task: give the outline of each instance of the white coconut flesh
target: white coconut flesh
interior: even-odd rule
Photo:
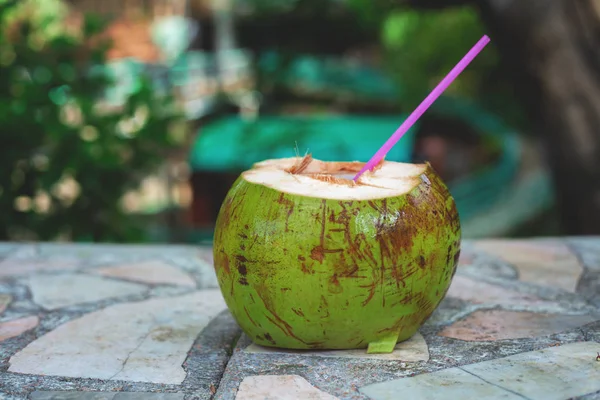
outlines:
[[[252,169],[243,172],[242,176],[247,182],[262,185],[287,194],[326,199],[345,200],[368,200],[395,197],[408,193],[426,179],[423,175],[427,168],[427,164],[414,164],[385,161],[381,163],[372,171],[367,171],[354,183],[353,178],[365,164],[358,162],[326,162],[306,157],[304,158],[288,158],[268,160],[255,164]]]

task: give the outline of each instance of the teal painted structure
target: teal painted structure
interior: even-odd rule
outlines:
[[[256,162],[272,158],[292,157],[310,152],[315,158],[327,161],[367,161],[389,137],[405,119],[407,115],[391,116],[353,116],[328,117],[310,116],[301,117],[271,116],[260,117],[255,121],[247,122],[238,117],[223,118],[207,125],[201,129],[190,153],[190,167],[196,171],[240,172],[249,168]],[[498,118],[472,103],[462,100],[446,97],[440,99],[428,112],[441,116],[459,119],[471,126],[484,139],[500,149],[500,156],[498,160],[458,180],[448,182],[449,189],[455,198],[461,218],[468,218],[488,208],[515,179],[519,170],[521,153],[521,142],[517,133],[508,127]],[[419,126],[418,122],[396,145],[388,155],[387,160],[410,163],[416,132]]]
[[[309,153],[315,158],[327,161],[359,161],[369,159],[406,117],[401,115],[380,117],[368,116],[330,116],[326,117],[312,116],[265,116],[252,121],[246,121],[237,116],[222,118],[201,128],[190,155],[190,164],[192,169],[198,171],[242,171],[250,168],[254,163],[271,158],[292,157]],[[403,138],[388,155],[387,159],[395,161],[410,161],[414,140],[415,126]]]

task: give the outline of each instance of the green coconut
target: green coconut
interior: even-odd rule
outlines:
[[[384,161],[354,182],[352,178],[365,164],[356,162],[323,162],[309,157],[267,160],[242,173],[226,196],[216,223],[214,243],[214,263],[219,284],[229,310],[242,329],[257,345],[291,349],[345,349],[368,348],[369,352],[391,352],[397,343],[411,337],[436,309],[448,290],[458,262],[461,236],[459,219],[455,203],[441,179],[428,164],[413,164]]]

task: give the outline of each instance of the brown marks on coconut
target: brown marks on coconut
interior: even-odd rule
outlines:
[[[370,207],[376,211],[379,212],[380,209],[379,208],[376,203],[372,200],[368,200],[367,202]]]
[[[310,258],[321,263],[323,262],[326,254],[341,253],[345,250],[341,249],[325,249],[322,245],[318,245],[311,250]]]
[[[399,265],[395,264],[391,269],[391,274],[394,279],[396,288],[398,289],[402,288],[406,288],[406,280],[416,273],[418,270],[422,270],[418,266],[413,264],[405,265]]]
[[[366,261],[375,266],[377,263],[371,251],[369,246],[363,246],[363,250],[361,250],[361,244],[366,242],[366,237],[364,233],[359,233],[353,236],[351,230],[351,226],[352,218],[348,209],[353,209],[352,215],[356,215],[359,213],[359,209],[354,206],[354,201],[339,201],[338,203],[341,208],[341,210],[333,222],[342,226],[342,228],[336,229],[330,229],[331,232],[343,232],[344,236],[344,240],[347,244],[346,253],[352,260],[348,260],[351,264],[350,268],[355,268],[360,261]],[[358,276],[353,272],[345,276]]]
[[[424,321],[429,318],[437,306],[437,304],[433,304],[423,293],[418,293],[409,298],[406,304],[411,303],[416,305],[418,311],[403,316],[398,319],[392,327],[383,329],[377,332],[381,334],[386,333],[395,333],[399,332],[402,334],[406,326],[421,326]]]
[[[419,293],[416,303],[419,311],[408,316],[409,319],[412,324],[419,326],[432,315],[441,300],[441,297],[439,300],[432,302],[430,298],[424,293]]]
[[[340,253],[344,251],[344,249],[327,249],[325,246],[325,240],[327,236],[326,229],[327,231],[327,213],[328,209],[327,205],[327,201],[324,199],[322,200],[321,211],[319,214],[319,220],[321,224],[321,230],[319,238],[319,244],[312,249],[309,257],[314,260],[322,264],[324,260],[326,254],[331,253]]]
[[[446,265],[450,266],[451,265],[451,261],[454,259],[453,256],[453,246],[451,245],[449,245],[447,249],[446,261]]]
[[[329,215],[328,220],[331,224],[332,223],[336,222],[336,216],[334,210],[331,210],[330,214]],[[331,230],[334,231],[338,231],[336,230]]]
[[[287,199],[284,193],[281,193],[277,201],[280,204],[286,208],[287,208],[287,211],[285,225],[285,232],[289,232],[289,219],[292,214],[294,210],[294,202],[291,200]]]
[[[457,270],[457,268],[459,264],[460,253],[461,253],[460,249],[458,249],[455,254],[454,259],[454,265],[452,271],[451,278],[453,278],[454,277]]]
[[[215,270],[218,275],[222,271],[223,274],[230,276],[231,274],[230,262],[229,258],[226,253],[222,250],[214,252],[214,260]],[[229,280],[230,284],[230,295],[233,296],[234,290],[234,279],[226,279],[225,281]]]
[[[328,253],[339,253],[333,268],[333,274],[330,280],[328,290],[335,294],[343,292],[343,288],[340,280],[343,278],[359,278],[359,260],[365,258],[360,249],[360,242],[353,238],[351,228],[352,218],[347,207],[353,207],[354,201],[338,201],[340,208],[337,213],[333,210],[330,211],[327,222],[328,229],[325,237],[337,243],[341,242],[345,243],[345,248],[329,250]],[[360,211],[356,208],[355,212]]]
[[[314,269],[308,267],[306,262],[302,262],[301,265],[301,269],[303,273],[311,275],[315,274],[315,273]]]
[[[445,205],[445,209],[441,210],[443,219],[446,224],[451,227],[454,234],[459,233],[460,229],[459,217],[455,202],[451,200],[451,194],[448,189],[439,176],[431,174],[430,185],[428,185],[427,196],[434,197],[437,203]],[[429,165],[429,170],[433,172],[433,170]]]
[[[397,303],[392,304],[392,308],[401,305],[409,305],[414,302],[416,301],[417,294],[410,292],[405,294],[403,294],[405,295],[396,302]]]
[[[354,263],[347,262],[343,252],[340,256],[340,263],[336,267],[336,273],[342,278],[358,278],[359,266]]]
[[[458,233],[460,231],[460,227],[459,216],[458,211],[454,202],[453,201],[446,215],[446,222],[448,222],[450,226],[451,226],[454,233]]]
[[[219,213],[219,217],[218,224],[223,226],[227,226],[231,221],[237,219],[239,209],[244,203],[245,195],[248,189],[236,184],[233,185],[232,190],[228,195],[226,200],[225,200]]]
[[[240,275],[245,276],[247,275],[247,268],[245,263],[249,261],[245,257],[241,255],[238,255],[235,257],[236,261],[236,265],[237,269],[240,274]]]
[[[353,201],[339,201],[338,203],[341,209],[331,222],[340,225],[340,228],[335,228],[328,230],[331,232],[337,232],[343,234],[346,245],[344,252],[340,255],[340,259],[338,263],[335,267],[333,281],[343,278],[364,279],[368,277],[359,275],[360,270],[358,265],[362,265],[369,266],[368,270],[376,272],[379,264],[371,250],[371,246],[368,245],[366,236],[363,232],[353,233],[351,229],[352,220],[352,215],[357,215],[360,211]],[[379,275],[375,274],[373,281],[363,285],[359,285],[360,288],[367,289],[366,298],[361,302],[364,307],[374,298],[379,280]]]
[[[442,295],[442,296],[439,297],[439,299],[435,305],[436,308],[442,300],[446,297],[451,285],[446,285],[446,287]],[[432,314],[434,310],[432,310],[430,314]]]
[[[453,244],[449,245],[447,251],[446,262],[448,266],[452,266],[450,273],[449,279],[453,278],[456,272],[457,268],[459,264],[460,252],[461,254],[460,243],[461,243],[460,239],[456,239]]]
[[[248,249],[250,251],[259,240],[259,234],[257,233],[256,232],[253,236],[252,240]]]
[[[410,326],[412,325],[411,320],[413,318],[411,318],[413,314],[409,315],[405,315],[399,318],[393,326],[386,328],[380,329],[382,330],[377,331],[377,334],[386,334],[402,332],[406,326]]]
[[[374,297],[378,285],[378,281],[375,280],[370,283],[366,285],[360,285],[359,287],[364,289],[368,289],[368,293],[366,298],[361,304],[363,307],[368,305],[370,302]]]
[[[226,253],[222,250],[215,253],[215,266],[220,266],[224,273],[228,275],[232,274],[231,273],[230,267],[229,258]]]
[[[235,256],[236,263],[236,267],[239,274],[241,275],[238,281],[241,285],[247,286],[249,285],[247,279],[247,269],[246,264],[248,261],[245,256],[240,255],[236,255],[238,256]]]
[[[417,301],[417,305],[418,309],[422,311],[429,310],[435,308],[428,296],[425,295],[425,293],[421,293],[418,297]]]
[[[314,247],[311,251],[310,258],[321,263],[323,262],[325,255],[325,250],[324,246],[325,242],[326,220],[327,210],[327,203],[325,199],[322,200],[320,218],[321,226],[321,230],[319,240],[319,245]]]
[[[325,199],[322,199],[321,203],[323,204],[321,205],[322,211],[321,223],[320,242],[320,248],[324,248],[325,235],[326,227],[327,204],[327,202]]]
[[[386,281],[385,277],[387,269],[390,269],[391,274],[395,281],[397,288],[405,287],[405,279],[414,273],[414,268],[408,271],[405,269],[413,267],[410,265],[397,265],[396,260],[399,253],[405,251],[410,251],[413,245],[414,235],[414,226],[406,224],[403,220],[403,217],[399,210],[389,208],[387,199],[383,199],[379,204],[375,203],[369,204],[372,208],[376,210],[378,217],[375,223],[376,233],[375,238],[379,246],[380,260],[378,281],[381,286],[382,298],[382,303],[384,307],[386,299],[384,285]]]
[[[276,345],[276,342],[275,341],[269,333],[265,333],[264,336],[265,340],[269,341],[271,344]]]
[[[301,269],[304,274],[314,274],[315,272],[313,269],[308,267],[307,264],[306,259],[304,256],[300,255],[298,256],[298,260],[299,260],[301,265]]]
[[[349,208],[353,208],[354,206],[354,201],[352,200],[340,200],[342,201],[338,201],[338,203],[342,208],[343,210],[347,210],[347,206]]]
[[[218,222],[224,226],[225,226],[229,225],[231,216],[232,209],[232,205],[234,200],[233,197],[228,197],[224,202],[222,206],[222,208],[219,214],[219,220]]]
[[[430,177],[423,175],[421,185],[406,196],[406,203],[404,207],[396,208],[396,203],[392,200],[372,201],[367,203],[369,207],[375,210],[379,218],[375,221],[376,233],[375,237],[379,246],[381,261],[379,266],[380,270],[388,269],[390,277],[395,280],[396,294],[401,287],[405,287],[405,281],[415,273],[425,274],[428,269],[437,267],[439,261],[443,262],[446,257],[447,265],[451,266],[457,250],[452,248],[445,255],[445,248],[432,251],[431,257],[423,253],[415,257],[414,261],[399,266],[396,260],[401,253],[410,254],[414,249],[419,232],[429,235],[434,235],[433,240],[437,239],[439,243],[447,243],[448,239],[455,234],[454,222],[450,225],[451,233],[444,227],[444,223],[451,214],[447,211],[452,209],[447,206],[447,190],[435,175]],[[406,303],[413,303],[425,300],[403,297],[400,301],[396,298],[392,307]],[[431,309],[432,304],[420,304],[424,311]],[[373,295],[373,288],[369,287],[369,298]],[[447,279],[441,273],[440,280]],[[374,280],[382,278],[374,276]],[[381,301],[386,301],[384,296]],[[450,273],[450,267],[446,273]],[[382,287],[381,292],[385,295]]]
[[[343,289],[338,278],[337,274],[334,274],[328,283],[328,291],[333,294],[338,294],[344,291],[343,290]]]
[[[320,342],[308,342],[298,337],[295,333],[291,325],[281,318],[275,310],[274,305],[272,301],[268,296],[269,290],[264,283],[259,284],[261,285],[257,285],[257,290],[256,292],[269,314],[265,314],[265,317],[276,327],[282,331],[285,335],[294,339],[308,346],[318,346],[323,344]]]
[[[390,210],[388,206],[388,199],[383,199],[380,206],[375,204],[372,206],[377,212],[379,217],[375,223],[376,231],[376,239],[380,247],[381,258],[394,259],[399,249],[412,249],[413,245],[415,227],[413,226],[414,218],[410,217],[405,219],[398,210]],[[410,194],[408,197],[410,202]]]
[[[303,318],[305,318],[305,315],[301,309],[299,309],[291,308],[292,311],[297,315]]]
[[[246,315],[249,320],[255,327],[260,328],[261,328],[260,324],[256,323],[250,315],[250,314],[246,307],[244,305],[244,310]]]
[[[315,247],[311,250],[310,258],[321,263],[324,261],[325,253],[325,249],[321,246],[320,245]]]
[[[321,295],[321,300],[318,308],[318,312],[324,314],[319,318],[323,319],[326,319],[330,317],[329,305],[324,295]]]

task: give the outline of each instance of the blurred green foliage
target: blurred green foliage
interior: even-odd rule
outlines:
[[[405,101],[412,109],[420,102],[431,88],[441,80],[454,66],[458,60],[485,32],[475,11],[469,7],[441,12],[406,10],[393,10],[382,23],[382,42],[387,53],[388,67],[402,83],[405,91]],[[456,93],[469,97],[477,96],[487,74],[498,63],[497,54],[493,50],[483,51],[448,89],[447,94]]]
[[[401,88],[400,104],[407,109],[414,109],[452,68],[480,37],[487,33],[486,29],[475,6],[459,6],[444,8],[437,10],[424,10],[411,8],[402,1],[368,0],[348,0],[350,5],[363,25],[378,30],[382,47],[384,52],[386,70],[398,83]],[[508,70],[502,64],[499,54],[492,41],[446,91],[446,95],[452,95],[475,101],[481,106],[496,113],[510,125],[523,131],[528,131],[528,119],[515,93],[515,85]]]
[[[322,23],[329,23],[342,14],[352,20],[352,24],[343,26],[359,32],[361,37],[375,37],[383,57],[382,68],[396,82],[399,106],[406,112],[414,109],[477,41],[480,37],[488,32],[480,17],[476,6],[461,6],[443,7],[444,2],[440,1],[440,9],[419,9],[411,7],[408,0],[250,0],[237,0],[237,5],[251,4],[255,15],[275,19],[287,13],[309,16]],[[528,118],[515,90],[515,84],[510,71],[504,66],[493,40],[486,48],[456,80],[448,89],[445,94],[475,102],[483,108],[492,111],[511,126],[524,132],[528,131]],[[305,55],[306,49],[294,49],[293,42],[287,34],[285,43],[280,44],[279,52],[285,52],[286,60]],[[309,32],[298,30],[296,36],[311,38]],[[365,43],[348,43],[348,48]],[[354,34],[345,33],[349,37],[358,37]],[[322,37],[323,42],[332,38]],[[336,28],[332,25],[332,37]]]
[[[109,241],[124,242],[145,240],[144,226],[121,208],[121,199],[128,190],[137,188],[142,179],[163,163],[165,152],[178,144],[172,130],[179,120],[179,114],[170,96],[156,97],[150,82],[144,79],[122,106],[113,107],[102,106],[101,100],[113,83],[105,72],[105,54],[110,45],[99,36],[107,21],[86,15],[82,29],[72,34],[64,23],[65,14],[59,1],[0,0],[0,240],[52,240],[60,238],[79,241]]]

